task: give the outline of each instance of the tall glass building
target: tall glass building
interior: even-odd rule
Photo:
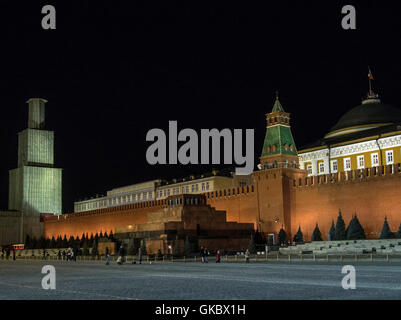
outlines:
[[[9,210],[16,210],[22,212],[24,216],[35,216],[39,217],[41,213],[51,213],[57,215],[62,214],[62,169],[54,168],[54,132],[45,130],[45,108],[46,100],[38,98],[27,100],[29,107],[28,128],[18,134],[18,168],[9,171]]]

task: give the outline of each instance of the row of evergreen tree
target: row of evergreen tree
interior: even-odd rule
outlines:
[[[51,239],[42,237],[38,239],[34,237],[32,238],[28,235],[26,236],[25,243],[25,249],[58,249],[71,247],[72,248],[93,248],[95,244],[97,245],[99,239],[107,239],[113,242],[114,236],[112,230],[109,235],[107,232],[93,235],[92,233],[89,238],[88,233],[82,235],[80,239],[78,236],[75,239],[72,235],[68,240],[66,235],[63,237],[59,236],[56,240],[53,236]]]
[[[333,221],[327,237],[328,241],[341,240],[355,240],[366,239],[365,231],[358,219],[356,213],[352,218],[347,228],[343,219],[341,211],[340,209],[338,219],[335,226]],[[394,233],[391,231],[387,221],[387,217],[386,216],[380,235],[380,239],[384,239],[401,238],[401,224],[398,231],[399,232]],[[311,241],[323,241],[322,235],[319,228],[317,223],[311,237]],[[278,241],[279,245],[288,243],[288,237],[283,227],[278,234]],[[293,239],[293,243],[303,243],[304,239],[303,234],[300,226],[298,230]]]

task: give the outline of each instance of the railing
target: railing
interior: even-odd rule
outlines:
[[[283,254],[275,252],[274,253],[264,254],[254,254],[249,256],[249,263],[262,262],[325,262],[364,261],[388,261],[386,262],[393,261],[401,262],[401,254],[380,254],[375,253],[355,254]],[[179,263],[201,262],[201,256],[182,256],[164,255],[160,257],[156,255],[146,255],[142,257],[142,263]],[[246,259],[245,255],[241,254],[239,255],[222,255],[220,261],[222,263],[245,263]],[[77,256],[75,261],[96,261],[104,263],[105,261],[105,255],[101,256]],[[16,260],[41,260],[46,261],[40,256],[16,256]],[[138,256],[125,256],[125,260],[124,263],[139,263],[139,259]],[[61,260],[56,256],[49,256],[45,259],[48,261],[61,261],[70,262],[65,259]],[[216,261],[216,256],[208,256],[208,262],[215,263]],[[118,258],[118,255],[114,255],[110,257],[110,262],[116,262]],[[14,260],[11,255],[8,260]],[[5,256],[3,260],[7,260]]]

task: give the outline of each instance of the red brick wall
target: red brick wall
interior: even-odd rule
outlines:
[[[68,239],[71,235],[81,237],[83,233],[88,233],[88,235],[104,232],[110,233],[111,230],[115,234],[115,228],[127,225],[144,224],[148,223],[148,212],[159,211],[161,207],[165,206],[165,202],[161,201],[159,206],[150,207],[150,204],[154,204],[157,202],[147,202],[140,205],[129,205],[80,213],[76,213],[68,215],[63,215],[58,218],[57,217],[47,218],[44,224],[44,236],[51,238],[53,235],[55,238],[59,235],[63,237],[66,235]]]
[[[339,175],[332,184],[328,178],[327,183],[325,179],[331,176],[322,176],[320,185],[316,177],[313,185],[305,186],[305,181],[301,181],[303,186],[298,186],[300,181],[295,181],[297,187],[291,186],[291,197],[293,200],[291,206],[292,232],[294,235],[300,225],[305,238],[309,241],[317,222],[324,239],[327,240],[327,235],[333,219],[336,224],[339,210],[341,208],[343,218],[347,227],[355,212],[368,238],[379,238],[382,227],[386,215],[392,232],[397,232],[401,222],[401,173],[396,169],[393,175],[388,167],[384,175],[365,177],[359,178],[357,171],[350,173],[350,180],[346,181],[344,174]],[[312,184],[312,179],[309,178],[309,184]],[[355,174],[355,180],[351,177]]]

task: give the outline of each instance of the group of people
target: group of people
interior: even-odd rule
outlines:
[[[76,261],[76,253],[74,249],[70,247],[66,250],[62,250],[64,251],[59,250],[58,253],[58,259],[61,260],[72,261]],[[45,252],[44,255],[45,257]]]
[[[11,250],[10,247],[5,248],[7,249],[3,248],[1,250],[1,258],[3,261],[5,257],[8,261],[9,259],[11,254]],[[13,250],[13,260],[16,260],[16,253],[14,247]]]
[[[117,260],[117,264],[121,265],[126,261],[125,258],[125,250],[123,245],[121,245],[119,249],[119,255]],[[142,250],[139,246],[138,251],[138,261],[140,265],[142,262]],[[106,253],[106,265],[109,265],[110,263],[110,255],[107,251]],[[135,262],[131,262],[134,264],[136,264],[136,260]]]

